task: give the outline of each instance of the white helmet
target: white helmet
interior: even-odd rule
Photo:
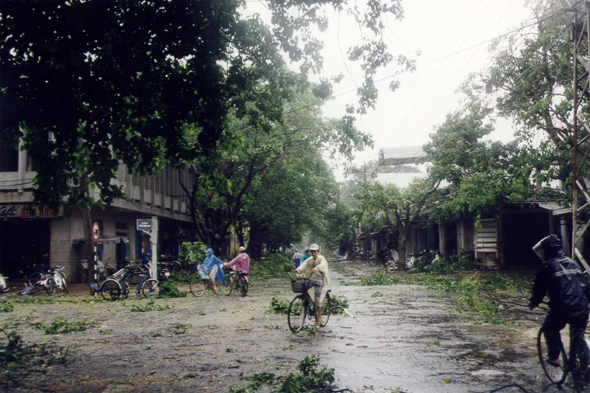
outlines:
[[[244,252],[246,250],[245,247],[241,246],[240,245],[239,250],[240,252]]]

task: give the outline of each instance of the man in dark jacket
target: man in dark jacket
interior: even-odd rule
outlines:
[[[587,355],[588,349],[584,340],[584,334],[588,321],[589,310],[588,297],[590,293],[590,288],[586,274],[582,271],[577,263],[563,254],[560,239],[555,235],[549,235],[534,246],[533,250],[544,262],[535,278],[532,297],[529,306],[531,310],[541,303],[547,293],[549,300],[549,306],[550,310],[544,322],[543,327],[549,354],[548,363],[554,366],[560,366],[559,355],[562,343],[560,333],[566,324],[570,324],[570,335],[573,348],[582,348],[583,354]]]

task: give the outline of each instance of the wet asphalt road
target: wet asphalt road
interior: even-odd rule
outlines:
[[[419,286],[345,286],[340,284],[355,278],[341,274],[344,270],[365,273],[372,269],[358,263],[342,262],[338,273],[333,269],[332,294],[349,299],[352,317],[334,315],[325,328],[316,333],[302,332],[296,335],[288,330],[286,316],[269,314],[269,304],[272,297],[289,301],[293,298],[287,278],[253,286],[246,299],[234,294],[228,297],[207,293],[204,297],[158,300],[157,304],[170,306],[169,311],[129,312],[134,304],[147,304],[146,300],[131,299],[112,303],[81,304],[75,301],[60,301],[50,305],[16,304],[14,312],[0,315],[0,322],[10,322],[27,342],[45,342],[54,347],[68,347],[68,364],[33,373],[17,385],[0,385],[11,391],[108,392],[227,392],[232,385],[243,386],[249,382],[239,376],[265,371],[280,374],[290,372],[306,355],[319,354],[323,366],[334,368],[337,386],[357,392],[487,392],[516,382],[531,392],[553,392],[559,390],[548,384],[538,363],[535,342],[539,322],[524,320],[511,325],[475,324],[471,318],[448,311],[456,300],[456,295],[427,290]],[[92,328],[82,332],[50,335],[31,327],[37,323],[48,323],[59,318],[71,320],[92,320]],[[518,388],[507,388],[501,392],[518,392]]]

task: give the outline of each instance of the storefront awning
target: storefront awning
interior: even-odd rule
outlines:
[[[108,236],[104,237],[100,237],[97,241],[97,244],[112,244],[125,243],[123,244],[129,243],[129,239],[123,236]],[[73,239],[72,242],[73,245],[80,245],[85,243],[86,239],[82,238],[78,238],[80,239]]]

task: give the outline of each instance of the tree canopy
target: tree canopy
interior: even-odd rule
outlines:
[[[470,98],[465,102],[464,107],[449,115],[444,123],[438,127],[435,133],[431,135],[431,141],[423,147],[429,156],[431,164],[428,170],[430,179],[447,182],[449,193],[444,203],[437,205],[438,209],[431,216],[442,218],[458,213],[474,214],[478,216],[495,208],[504,202],[521,202],[531,196],[534,190],[534,182],[535,168],[542,168],[538,161],[540,156],[529,145],[514,141],[509,143],[493,142],[483,139],[495,129],[493,123],[489,116],[493,111],[487,102],[483,102],[470,93]]]
[[[244,0],[172,1],[136,0],[101,1],[67,0],[46,2],[9,0],[0,2],[0,105],[1,131],[10,135],[15,146],[21,136],[37,170],[35,197],[37,203],[54,206],[64,202],[75,205],[86,198],[85,187],[79,187],[80,178],[100,191],[101,201],[108,204],[122,193],[112,182],[120,159],[139,174],[157,171],[164,166],[210,154],[218,148],[222,135],[228,132],[230,114],[240,121],[242,126],[267,131],[286,123],[285,104],[297,93],[310,86],[309,75],[322,71],[321,41],[313,36],[316,29],[323,30],[329,25],[324,10],[330,8],[353,15],[363,31],[357,46],[349,49],[349,59],[360,62],[365,75],[357,106],[349,108],[342,121],[352,125],[356,113],[363,113],[375,103],[377,92],[372,82],[375,72],[392,61],[393,57],[380,39],[381,18],[385,13],[402,19],[403,13],[399,0],[382,1],[371,0],[364,11],[351,1],[321,0],[267,1],[272,17],[272,26],[266,26],[258,15],[246,15]],[[313,90],[316,98],[312,102],[320,102],[332,94],[332,81],[325,77]],[[286,52],[288,59],[301,67],[298,74],[288,71],[283,56]],[[402,67],[413,67],[413,61],[401,56],[396,59]],[[186,143],[187,132],[190,140],[197,143]]]
[[[554,0],[537,0],[533,5],[533,15],[539,21],[537,25],[511,36],[507,45],[495,51],[493,65],[483,76],[487,93],[496,97],[495,105],[500,115],[514,119],[519,141],[529,143],[542,131],[546,140],[537,147],[536,152],[539,156],[537,167],[539,180],[560,179],[565,186],[563,202],[567,203],[571,202],[572,145],[573,118],[571,115],[573,107],[574,55],[574,43],[570,41],[570,29],[574,23],[575,15],[579,15],[575,30],[581,33],[583,16],[585,12],[584,4],[577,2],[574,9],[564,1]],[[578,117],[586,124],[590,124],[590,93],[585,89],[588,77],[582,65],[578,63],[578,83],[580,106]],[[588,53],[587,40],[581,39],[580,54],[584,57]],[[579,125],[580,139],[588,136],[588,130]],[[583,157],[589,149],[585,145],[579,148]],[[582,172],[587,178],[590,174],[587,166]]]
[[[232,227],[237,227],[239,234],[242,228],[249,227],[254,232],[253,224],[261,229],[266,227],[271,243],[284,246],[300,238],[303,224],[315,225],[316,221],[307,219],[312,213],[321,213],[323,208],[319,205],[327,205],[334,202],[337,189],[333,176],[322,157],[323,153],[351,158],[353,152],[371,142],[370,137],[342,119],[324,119],[319,107],[312,107],[305,111],[297,111],[289,114],[284,125],[278,125],[268,130],[254,127],[241,127],[242,122],[234,116],[230,116],[230,128],[238,131],[225,133],[222,138],[219,150],[211,156],[202,156],[184,163],[191,171],[195,180],[192,186],[183,185],[188,198],[198,237],[209,244],[218,244],[224,240]],[[286,105],[286,109],[296,108],[313,98],[310,91],[297,95]],[[272,211],[268,211],[268,206],[275,206]],[[285,211],[288,206],[293,212]],[[277,227],[271,228],[271,222]]]

